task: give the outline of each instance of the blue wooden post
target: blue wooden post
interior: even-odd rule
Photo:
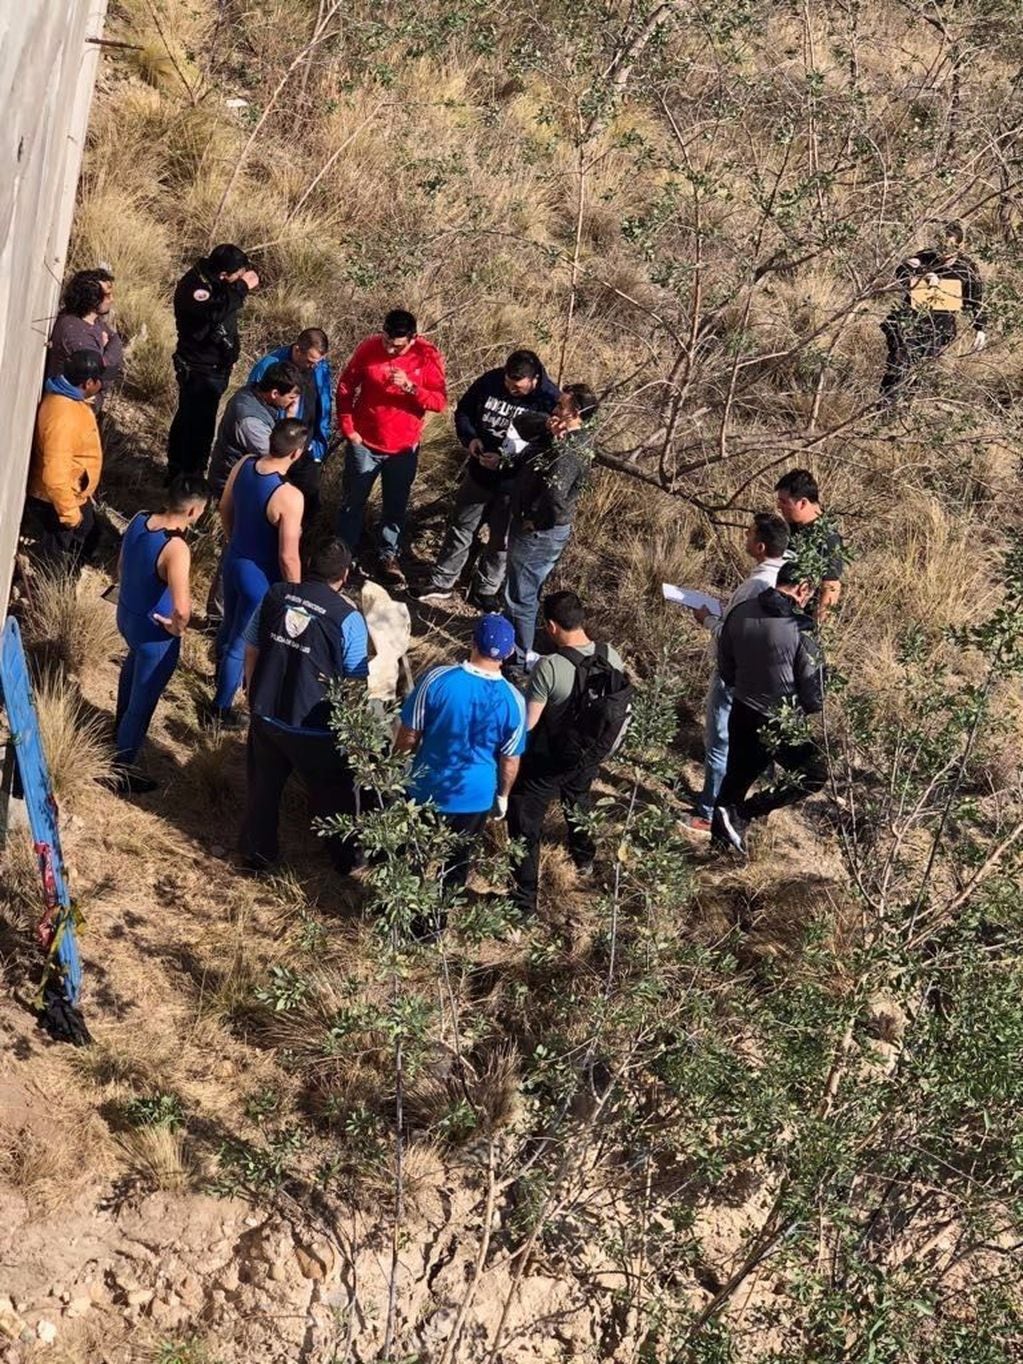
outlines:
[[[76,934],[77,914],[71,902],[60,841],[59,815],[42,746],[29,673],[17,620],[8,618],[4,627],[0,647],[0,691],[7,716],[42,881],[45,913],[37,929],[37,937],[48,953],[39,992],[40,1008],[48,986],[56,987],[68,1006],[78,1006],[82,981],[82,969]]]

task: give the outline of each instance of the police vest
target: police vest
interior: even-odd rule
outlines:
[[[259,656],[249,689],[250,713],[297,728],[328,732],[329,708],[327,693],[331,682],[344,676],[342,622],[357,609],[325,583],[313,580],[298,584],[278,583],[269,590],[260,609],[258,630]]]

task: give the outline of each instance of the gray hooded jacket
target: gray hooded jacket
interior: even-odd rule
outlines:
[[[764,715],[773,715],[783,700],[796,700],[805,713],[819,712],[823,705],[823,657],[811,620],[802,613],[792,597],[772,587],[735,606],[728,614],[718,639],[718,668],[723,682],[734,689],[734,699]]]

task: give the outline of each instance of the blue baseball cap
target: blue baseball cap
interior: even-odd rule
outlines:
[[[515,646],[514,626],[503,616],[496,613],[489,613],[480,617],[474,629],[473,640],[476,648],[480,654],[492,659],[503,661],[513,653]]]

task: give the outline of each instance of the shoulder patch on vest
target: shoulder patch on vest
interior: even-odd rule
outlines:
[[[208,301],[211,295],[209,290],[200,287],[193,291],[193,297],[196,301],[203,302]]]

